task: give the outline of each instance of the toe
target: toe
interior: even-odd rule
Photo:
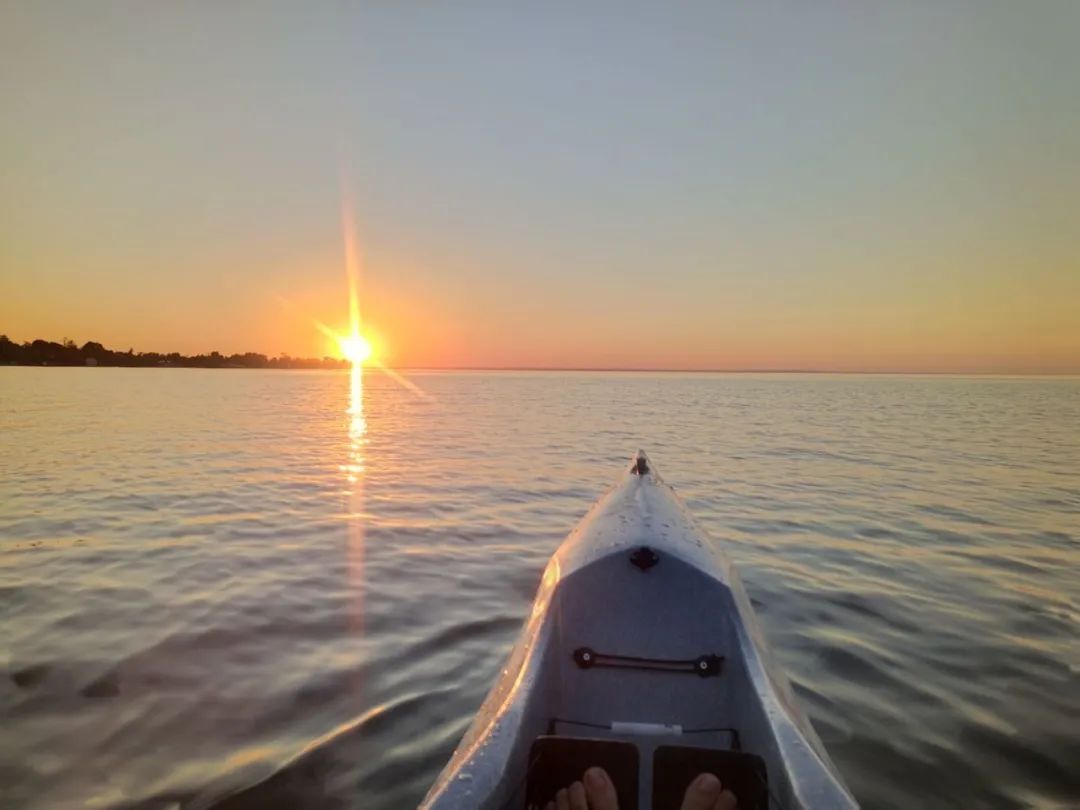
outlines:
[[[578,781],[571,784],[568,790],[570,810],[589,810],[585,789],[583,783]]]
[[[713,810],[737,810],[737,798],[730,790],[723,790],[714,805]]]
[[[569,797],[567,789],[563,788],[557,792],[555,801],[557,810],[570,810]]]
[[[618,800],[614,784],[604,769],[597,767],[592,767],[584,773],[584,784],[588,802],[588,807],[592,810],[618,810]]]
[[[714,806],[721,795],[722,791],[721,783],[713,774],[702,773],[687,788],[680,810],[713,810]]]

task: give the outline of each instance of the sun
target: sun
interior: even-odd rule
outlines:
[[[371,343],[362,335],[358,333],[338,338],[339,347],[343,357],[355,365],[363,364],[373,356],[373,349]]]

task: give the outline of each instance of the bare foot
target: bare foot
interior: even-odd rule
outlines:
[[[590,810],[618,810],[618,803],[616,790],[609,776],[602,768],[594,767],[587,770],[584,775],[585,787]]]
[[[586,771],[582,781],[577,781],[556,793],[556,798],[545,806],[544,810],[618,810],[618,802],[615,788],[608,775],[602,768],[594,767]],[[732,792],[724,789],[716,776],[703,772],[688,786],[680,810],[737,810],[737,799]]]
[[[718,778],[711,773],[702,773],[688,786],[680,810],[737,810],[737,799],[731,791],[724,790]]]
[[[602,768],[594,767],[586,771],[582,781],[576,781],[566,788],[559,790],[556,795],[555,800],[548,803],[543,810],[618,810],[617,794],[614,786],[606,772]]]

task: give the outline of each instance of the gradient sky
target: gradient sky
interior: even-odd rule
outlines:
[[[0,330],[14,338],[97,340],[117,349],[325,354],[328,346],[310,318],[344,328],[347,318],[341,227],[342,187],[353,197],[363,252],[362,309],[389,362],[402,366],[793,368],[852,370],[1080,372],[1080,2],[1034,2],[546,3],[4,2],[0,9]]]

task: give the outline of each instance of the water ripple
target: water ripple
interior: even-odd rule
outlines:
[[[776,653],[845,778],[867,808],[1075,807],[1080,791],[1080,523],[1080,384],[1078,380],[761,375],[424,374],[413,379],[432,396],[421,399],[378,374],[363,383],[364,435],[349,421],[349,378],[335,373],[2,369],[0,381],[0,806],[16,808],[399,808],[416,804],[446,760],[502,666],[550,554],[637,447],[645,447],[703,524],[733,555]]]

